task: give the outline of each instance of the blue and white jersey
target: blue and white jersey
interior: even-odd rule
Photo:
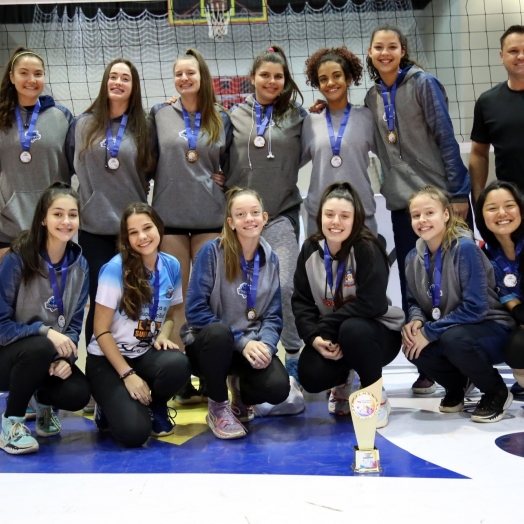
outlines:
[[[96,303],[115,310],[114,317],[110,329],[114,339],[121,353],[128,358],[135,358],[142,355],[153,345],[160,330],[170,307],[183,302],[180,265],[177,259],[170,255],[159,252],[158,266],[160,282],[158,310],[153,324],[149,316],[149,305],[143,305],[139,321],[131,320],[125,313],[119,311],[123,290],[122,260],[120,254],[114,257],[100,270],[96,299]],[[104,354],[93,336],[87,349],[90,354],[100,356]],[[154,282],[154,273],[149,282],[153,288]]]

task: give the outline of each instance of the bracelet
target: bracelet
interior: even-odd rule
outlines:
[[[99,341],[97,340],[102,336],[106,334],[111,333],[111,331],[107,330],[109,331],[106,331],[102,333],[95,337],[95,341]]]
[[[123,380],[126,378],[131,375],[136,374],[136,371],[132,368],[131,368],[119,377]]]

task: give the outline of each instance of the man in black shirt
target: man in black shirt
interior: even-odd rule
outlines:
[[[513,25],[502,35],[500,56],[503,65],[508,73],[508,81],[499,84],[482,94],[475,104],[473,128],[471,134],[472,146],[469,165],[469,170],[471,177],[473,199],[476,200],[486,185],[488,175],[490,143],[494,146],[496,172],[497,179],[513,182],[524,192],[524,156],[523,152],[524,108],[524,25]]]

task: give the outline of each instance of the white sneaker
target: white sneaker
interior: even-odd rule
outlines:
[[[381,403],[378,416],[377,425],[377,429],[381,429],[387,426],[389,421],[389,415],[391,411],[391,406],[386,392],[384,388],[382,388],[382,392]]]
[[[346,416],[350,414],[349,397],[351,395],[354,378],[354,371],[351,370],[345,383],[336,387],[331,389],[328,404],[328,410],[330,414],[341,416]]]

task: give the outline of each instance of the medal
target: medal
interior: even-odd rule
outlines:
[[[197,161],[198,159],[198,154],[196,150],[194,149],[189,149],[186,153],[185,157],[188,162],[193,163]]]
[[[439,320],[441,317],[441,313],[440,308],[436,307],[435,306],[432,310],[432,316],[433,320]]]
[[[516,287],[517,283],[518,280],[516,275],[511,273],[510,274],[506,274],[503,280],[505,287],[511,288]]]
[[[64,315],[60,314],[58,318],[58,325],[60,328],[64,328],[66,324],[66,320]]]
[[[49,271],[49,277],[53,293],[54,303],[58,312],[57,324],[61,329],[65,327],[66,321],[64,313],[63,296],[65,292],[68,270],[68,253],[67,249],[62,259],[61,270],[61,288],[59,288],[55,269],[51,261],[47,252],[43,252],[42,255],[45,261]]]
[[[119,168],[120,164],[119,160],[115,157],[111,157],[108,161],[108,166],[111,170],[115,170]]]
[[[339,168],[342,164],[342,158],[340,154],[342,139],[348,122],[351,109],[351,104],[348,103],[345,109],[336,139],[334,135],[334,130],[330,111],[328,106],[326,109],[326,118],[330,143],[333,155],[330,160],[330,163],[333,168]]]
[[[22,151],[19,158],[20,158],[20,161],[25,164],[30,163],[32,159],[32,156],[30,152],[28,151]]]
[[[254,143],[255,147],[259,148],[263,148],[265,146],[266,142],[265,138],[262,136],[256,136],[254,140]]]
[[[440,319],[442,313],[439,307],[441,295],[442,263],[442,246],[439,247],[436,253],[433,277],[431,274],[429,250],[429,246],[426,246],[424,257],[424,264],[429,282],[429,289],[432,300],[431,318],[435,321]]]
[[[388,131],[387,136],[387,140],[389,144],[393,144],[396,143],[397,139],[397,135],[396,131],[392,130],[393,131]]]
[[[256,310],[253,308],[249,308],[247,309],[246,310],[246,319],[249,321],[253,321],[257,320],[258,316]]]
[[[384,115],[384,119],[387,123],[388,131],[386,134],[387,143],[394,144],[398,141],[398,136],[395,130],[396,113],[395,110],[395,102],[397,86],[396,81],[389,90],[381,79],[380,83],[385,112]],[[398,74],[402,73],[400,69]]]
[[[518,276],[519,272],[519,262],[520,254],[524,245],[524,239],[521,239],[515,247],[515,260],[509,260],[505,255],[500,247],[493,249],[486,243],[486,248],[498,268],[505,274],[503,278],[503,285],[507,288],[513,288],[517,286],[519,280]]]

